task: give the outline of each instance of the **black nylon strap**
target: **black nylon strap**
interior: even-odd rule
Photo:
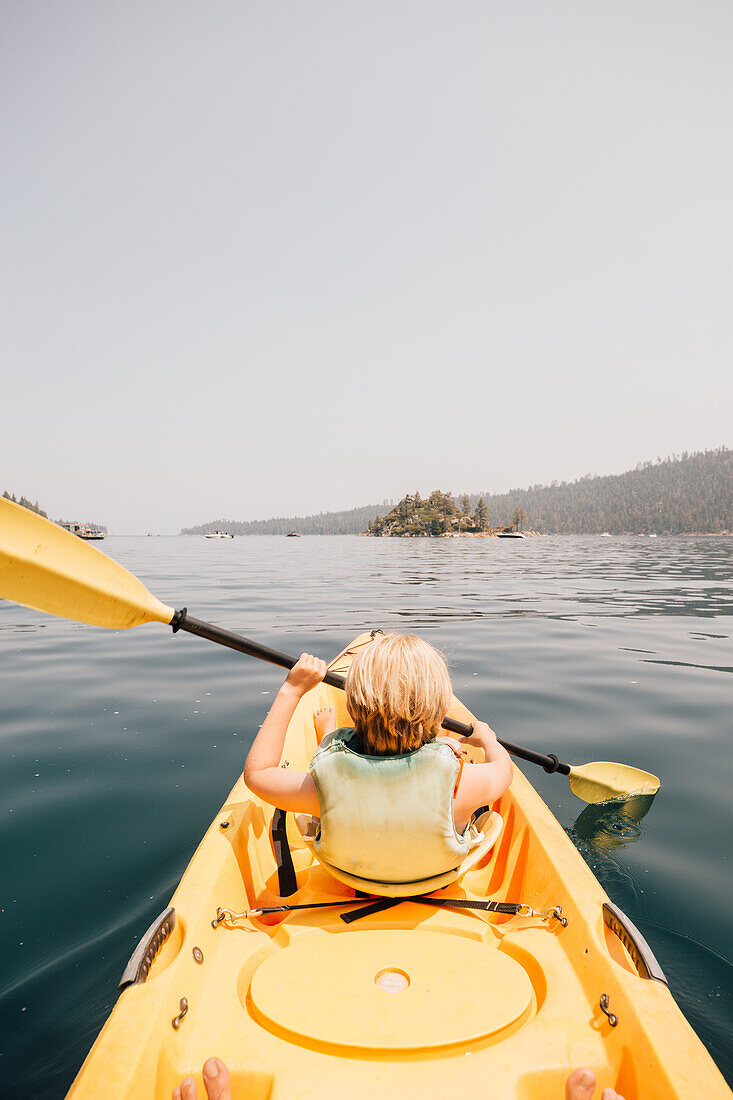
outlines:
[[[507,915],[517,915],[524,906],[516,903],[464,899],[436,898],[425,896],[411,896],[398,898],[382,898],[377,901],[347,913],[340,914],[340,919],[348,924],[393,907],[403,902],[412,902],[440,907],[459,908],[499,913]]]
[[[271,831],[274,852],[277,865],[279,892],[281,897],[290,896],[297,891],[297,883],[287,835],[286,822],[286,812],[276,807],[273,815]]]
[[[346,898],[328,902],[310,903],[297,904],[293,905],[267,906],[253,909],[248,911],[249,914],[256,915],[264,915],[285,912],[316,909],[331,907],[341,907],[347,905],[353,905],[359,900],[358,898],[350,899]]]
[[[472,909],[511,915],[517,915],[523,907],[517,903],[486,901],[465,899],[435,898],[420,896],[401,900],[408,900],[423,904],[454,908]]]
[[[365,917],[367,917],[393,907],[406,900],[414,900],[412,899],[384,897],[378,900],[351,912],[340,914],[341,920],[348,924]]]

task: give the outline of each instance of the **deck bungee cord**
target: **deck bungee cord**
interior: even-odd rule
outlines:
[[[553,905],[542,911],[537,911],[527,903],[499,902],[490,900],[439,898],[418,895],[404,897],[375,899],[364,905],[364,898],[340,899],[336,901],[254,907],[239,912],[223,907],[218,907],[216,916],[211,922],[212,928],[225,927],[234,927],[240,922],[246,922],[257,916],[299,911],[360,905],[359,909],[340,915],[342,921],[348,924],[404,903],[411,902],[438,907],[470,910],[536,919],[544,923],[557,920],[561,927],[567,927],[569,922],[563,914],[561,905]]]

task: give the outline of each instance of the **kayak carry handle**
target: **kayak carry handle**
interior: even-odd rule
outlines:
[[[131,985],[144,983],[154,960],[158,952],[173,930],[176,922],[175,909],[168,906],[155,920],[149,927],[143,935],[129,960],[117,987],[121,991]]]
[[[616,935],[626,949],[641,978],[656,980],[668,986],[667,978],[648,944],[637,928],[621,909],[610,901],[603,903],[603,917],[605,925]]]

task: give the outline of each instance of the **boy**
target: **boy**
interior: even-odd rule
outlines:
[[[302,696],[324,679],[326,662],[304,653],[284,682],[247,757],[243,778],[253,793],[284,810],[306,813],[321,819],[320,853],[326,861],[362,878],[404,883],[439,874],[459,865],[470,848],[467,828],[473,812],[500,798],[512,780],[512,761],[486,723],[475,723],[472,735],[461,742],[438,736],[452,697],[449,674],[441,654],[417,636],[379,635],[355,656],[346,678],[347,706],[355,727],[337,730],[334,707],[324,708],[313,716],[320,744],[307,774],[279,767],[287,727]],[[477,765],[465,761],[464,744],[482,747],[486,762]]]

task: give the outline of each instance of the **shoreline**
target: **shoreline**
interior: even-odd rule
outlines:
[[[723,531],[657,532],[653,533],[628,531],[611,533],[595,532],[526,532],[522,532],[525,538],[596,538],[600,537],[621,538],[642,538],[733,537],[733,531]],[[298,537],[338,538],[343,537],[351,537],[381,539],[431,539],[472,538],[477,539],[498,538],[498,534],[487,532],[455,532],[436,535],[421,534],[417,535],[373,535],[366,532],[351,532],[327,533],[305,532]],[[286,538],[284,533],[257,533],[235,534],[234,538]],[[178,532],[174,534],[155,537],[169,537],[204,538],[203,533]],[[148,537],[140,533],[126,535],[121,533],[116,537]],[[116,536],[108,534],[107,538]]]

